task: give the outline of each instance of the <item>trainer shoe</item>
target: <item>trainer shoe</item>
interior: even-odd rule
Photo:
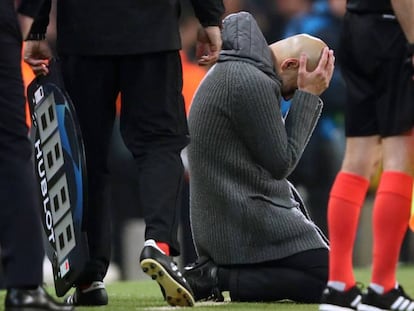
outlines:
[[[194,264],[189,265],[184,268],[184,276],[192,289],[194,294],[195,301],[209,300],[219,302],[224,301],[224,298],[219,288],[218,283],[218,275],[217,277],[218,268],[213,261],[206,257],[200,257]]]
[[[384,294],[379,294],[375,292],[375,291],[368,287],[368,292],[362,296],[362,301],[358,307],[357,311],[383,311],[387,310],[410,311],[414,311],[414,303],[412,299],[404,292],[403,288],[399,285],[398,287]]]
[[[61,303],[57,301],[41,286],[31,289],[12,288],[8,288],[5,299],[4,304],[5,309],[2,308],[1,310],[10,311],[30,311],[28,310],[37,311],[43,310],[66,311],[71,311],[75,310],[74,306],[66,303]]]
[[[361,291],[356,285],[352,287],[346,291],[339,291],[329,286],[324,289],[321,299],[321,302],[319,306],[319,311],[348,311],[357,310],[357,307],[361,301],[362,296]]]
[[[85,288],[83,287],[77,287],[74,293],[66,298],[64,302],[77,306],[100,306],[108,304],[108,296],[105,287],[104,283],[101,281],[95,281]]]
[[[192,291],[189,285],[170,256],[165,255],[161,250],[153,246],[144,246],[140,256],[140,264],[144,273],[150,276],[154,280],[158,282],[165,300],[170,306],[193,306],[195,302],[193,296]]]

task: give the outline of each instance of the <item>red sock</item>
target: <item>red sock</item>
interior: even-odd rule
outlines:
[[[329,281],[336,281],[345,283],[345,291],[356,284],[353,269],[352,257],[355,238],[357,230],[359,217],[361,208],[364,202],[369,185],[369,181],[361,176],[344,172],[339,172],[331,189],[328,205],[328,228],[330,243],[329,266]]]
[[[156,244],[168,257],[170,254],[170,248],[168,244],[163,242],[156,242]]]
[[[396,268],[398,261],[402,242],[408,227],[408,223],[410,216],[411,201],[413,181],[412,177],[405,173],[393,171],[386,171],[382,173],[375,199],[373,213],[373,262],[372,283],[380,285],[384,287],[384,292],[391,290],[396,285]]]

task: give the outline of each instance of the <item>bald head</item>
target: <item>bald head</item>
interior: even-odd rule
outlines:
[[[313,71],[317,67],[322,51],[327,45],[320,39],[316,37],[306,34],[298,34],[276,42],[270,45],[270,48],[276,59],[276,63],[279,67],[283,61],[291,58],[296,59],[300,58],[301,53],[305,53],[308,57],[307,66],[307,71]]]

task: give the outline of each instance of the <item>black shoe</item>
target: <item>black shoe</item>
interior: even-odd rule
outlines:
[[[101,281],[96,281],[91,283],[89,287],[83,288],[77,287],[74,293],[66,298],[65,302],[72,304],[76,306],[100,306],[108,304],[108,296],[105,287],[104,283]]]
[[[324,289],[319,307],[319,311],[348,311],[356,310],[361,301],[362,297],[361,290],[356,286],[351,287],[348,291],[339,291],[332,288],[328,286]]]
[[[194,294],[195,301],[208,300],[219,302],[224,301],[224,298],[219,288],[218,283],[218,278],[217,274],[218,268],[213,261],[206,257],[200,257],[195,263],[185,267],[184,270],[184,276],[189,284]]]
[[[367,293],[363,295],[361,304],[358,307],[358,311],[378,311],[387,310],[410,311],[414,311],[414,303],[412,299],[406,294],[401,286],[397,286],[399,287],[384,294],[379,294],[374,291],[368,287]]]
[[[140,260],[140,264],[144,273],[148,275],[160,285],[164,298],[169,305],[174,306],[194,306],[194,298],[191,289],[186,280],[178,269],[177,265],[173,262],[172,258],[164,254],[156,248],[151,246],[145,246],[141,253]]]
[[[11,288],[7,290],[5,301],[5,311],[44,311],[48,310],[63,311],[70,311],[74,310],[74,306],[63,303],[60,303],[54,300],[46,291],[43,287],[39,286],[38,288],[34,289],[23,289]]]

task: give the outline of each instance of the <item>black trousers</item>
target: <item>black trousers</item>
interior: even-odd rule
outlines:
[[[103,279],[108,268],[110,257],[110,207],[108,203],[107,190],[108,167],[107,163],[109,148],[116,111],[115,106],[116,97],[121,91],[120,131],[125,144],[132,154],[138,168],[138,177],[139,183],[136,190],[140,195],[135,207],[142,210],[146,224],[145,239],[152,239],[168,243],[171,248],[171,254],[175,256],[179,254],[179,247],[177,235],[179,219],[180,202],[184,171],[180,155],[181,150],[188,144],[188,132],[182,94],[182,75],[181,62],[178,51],[126,56],[62,56],[62,67],[65,84],[77,111],[85,145],[88,180],[88,194],[84,228],[87,233],[91,259],[79,283]],[[131,247],[143,247],[140,245],[131,245]]]
[[[341,63],[341,70],[347,87],[345,111],[345,132],[347,137],[352,137],[378,135],[386,137],[404,134],[412,129],[414,122],[414,83],[412,79],[412,64],[407,59],[407,40],[397,19],[387,14],[359,14],[351,12],[347,12],[344,17],[338,52],[338,58]]]
[[[222,288],[222,290],[229,290],[232,301],[254,302],[267,301],[276,301],[288,299],[300,303],[319,303],[328,278],[328,249],[316,249],[299,253],[283,259],[258,264],[231,266],[219,266],[219,273],[220,284],[228,284],[228,288]]]
[[[44,255],[41,226],[39,202],[37,196],[32,158],[32,146],[28,138],[28,128],[25,121],[25,103],[24,90],[21,69],[21,37],[16,18],[0,22],[0,238],[1,256],[6,287],[15,287],[40,285],[42,281],[42,267]],[[15,15],[13,6],[0,5],[1,10],[9,10],[11,16]]]

